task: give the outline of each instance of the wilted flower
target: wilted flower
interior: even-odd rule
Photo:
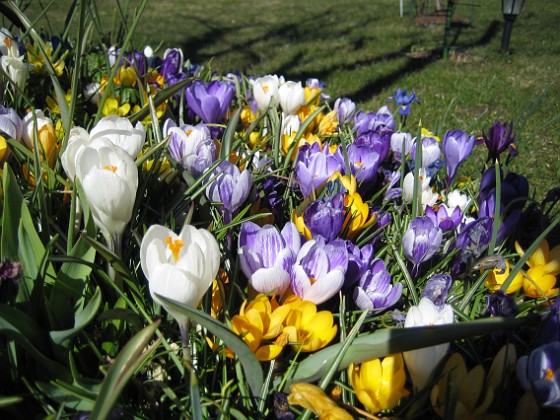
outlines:
[[[98,138],[95,143],[83,149],[76,158],[76,175],[80,180],[90,205],[94,220],[105,236],[118,240],[122,234],[126,225],[130,221],[138,187],[138,170],[132,158],[126,151],[103,138]]]
[[[230,105],[235,94],[235,88],[232,83],[225,81],[214,81],[206,83],[196,79],[193,83],[186,88],[186,99],[188,104],[194,113],[201,118],[203,122],[207,124],[212,123],[217,123],[222,122],[226,112]]]
[[[285,300],[283,305],[289,305],[291,309],[284,321],[284,332],[295,351],[309,352],[316,351],[324,347],[330,343],[336,335],[337,329],[332,313],[326,310],[317,312],[317,308],[315,304],[309,301],[301,299],[293,294]]]
[[[411,376],[415,392],[419,391],[427,385],[427,382],[434,369],[445,355],[449,347],[449,343],[445,343],[434,346],[418,349],[402,353],[408,370]],[[419,306],[412,306],[408,311],[405,322],[404,328],[420,326],[430,326],[448,324],[453,323],[454,316],[452,307],[446,303],[439,309],[429,298],[425,297],[420,300]]]
[[[290,272],[300,248],[301,240],[294,223],[287,223],[280,233],[273,225],[266,225],[262,228],[252,222],[248,221],[242,224],[239,235],[238,251],[241,268],[243,272],[247,277],[251,285],[257,292],[264,293],[274,292],[282,296],[290,284]]]
[[[541,406],[560,408],[560,342],[556,341],[537,347],[527,356],[522,356],[517,363],[517,377],[521,385],[526,391],[532,390],[538,402]]]
[[[507,149],[509,149],[510,156],[516,156],[518,153],[515,144],[516,139],[512,132],[513,130],[513,121],[508,125],[497,122],[492,125],[487,134],[483,132],[482,138],[476,142],[480,143],[484,142],[488,150],[488,160],[493,161],[499,158],[499,155]]]
[[[475,142],[475,136],[470,136],[462,130],[455,130],[453,131],[447,131],[444,136],[442,142],[442,146],[447,168],[448,184],[450,186],[457,172],[459,166],[472,152]]]
[[[453,280],[451,276],[446,274],[434,274],[428,279],[426,284],[419,298],[423,298],[425,297],[431,300],[437,308],[442,308],[445,304],[450,290],[453,284]]]
[[[344,241],[341,240],[333,241],[327,244],[321,235],[316,238],[308,241],[301,247],[297,256],[296,262],[292,270],[292,291],[303,300],[307,300],[317,304],[323,303],[339,292],[342,287],[344,282],[344,278],[348,263],[348,256]]]
[[[403,247],[404,253],[407,259],[417,266],[433,257],[441,245],[442,239],[442,230],[437,226],[427,217],[417,217],[411,221],[409,226],[403,236]]]
[[[213,172],[212,176],[218,176],[206,187],[206,194],[210,200],[222,203],[222,210],[224,213],[224,219],[226,223],[230,222],[233,216],[245,201],[248,197],[252,186],[252,174],[246,169],[240,171],[238,167],[229,161],[223,161]]]
[[[554,296],[558,293],[559,289],[556,284],[556,277],[560,272],[560,245],[555,246],[551,251],[546,240],[542,240],[538,247],[531,255],[526,262],[530,269],[525,272],[523,283],[523,288],[525,295],[533,298],[548,297]],[[517,241],[515,246],[518,253],[523,256],[525,252],[521,247]]]
[[[311,411],[321,420],[352,420],[353,416],[337,405],[332,399],[328,397],[322,389],[315,385],[307,383],[295,383],[290,386],[290,393],[288,396],[288,403],[294,405],[299,405]]]
[[[387,271],[383,260],[377,259],[371,265],[370,269],[366,271],[360,279],[358,284],[354,290],[353,298],[357,306],[363,310],[368,310],[373,313],[379,313],[395,305],[402,295],[403,284],[399,283],[391,285],[391,274]]]
[[[360,365],[350,364],[348,371],[349,382],[355,392],[357,399],[372,413],[377,413],[383,410],[389,410],[395,408],[399,403],[401,399],[410,393],[404,388],[406,379],[406,376],[403,359],[401,354],[397,354],[384,357],[382,361],[378,358],[361,363]]]
[[[161,302],[158,296],[174,300],[188,306],[197,307],[218,272],[220,261],[220,251],[217,241],[211,233],[203,229],[197,229],[190,225],[184,225],[181,231],[178,235],[169,229],[159,225],[152,225],[142,239],[140,250],[141,267],[149,283],[149,288],[154,301],[161,304],[179,322],[183,339],[186,340],[186,326],[188,319],[185,315],[170,308]]]
[[[110,115],[99,120],[95,126],[91,129],[90,133],[91,141],[94,141],[99,138],[106,138],[114,144],[127,152],[132,158],[136,158],[145,143],[146,131],[141,122],[137,122],[134,127],[128,118],[122,117],[115,115]]]
[[[170,136],[169,151],[172,157],[195,178],[199,178],[212,164],[216,158],[216,146],[211,137],[210,131],[204,123],[200,123],[194,126],[190,125],[185,125],[181,128],[177,127],[168,127],[169,124],[165,125],[164,132]]]

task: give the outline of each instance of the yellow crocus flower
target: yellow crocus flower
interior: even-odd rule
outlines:
[[[130,104],[126,103],[120,106],[119,102],[116,98],[108,97],[105,102],[102,113],[104,116],[113,115],[117,115],[122,117],[126,116],[129,112],[131,107]]]
[[[8,145],[6,140],[1,134],[0,137],[0,162],[2,162],[8,150]]]
[[[404,388],[406,376],[402,354],[386,356],[382,362],[379,358],[363,362],[361,365],[351,364],[348,369],[348,375],[350,384],[353,388],[359,401],[372,413],[376,413],[386,409],[392,409],[397,406],[402,398],[409,394],[409,391]]]
[[[337,111],[333,110],[323,116],[321,119],[317,130],[319,135],[322,136],[331,135],[335,133],[338,126],[338,122]]]
[[[485,287],[492,293],[500,289],[505,282],[509,276],[510,272],[510,266],[509,261],[505,261],[506,268],[503,270],[497,267],[492,270],[487,277],[485,283]],[[520,290],[523,284],[523,274],[520,270],[517,274],[514,279],[510,284],[506,291],[507,294],[511,294],[515,293]]]
[[[317,307],[314,303],[307,301],[303,301],[298,297],[294,295],[288,297],[283,305],[292,308],[284,320],[284,332],[287,335],[289,342],[296,351],[309,352],[315,351],[324,347],[332,341],[337,332],[337,327],[334,323],[334,319],[332,313],[326,310],[317,312]]]
[[[351,420],[354,418],[349,413],[339,406],[320,388],[316,385],[305,383],[295,383],[290,386],[290,393],[288,396],[288,403],[292,405],[298,405],[311,411],[317,416],[319,420]]]
[[[343,225],[342,232],[346,231],[346,235],[347,239],[354,239],[359,233],[359,232],[373,224],[376,219],[376,214],[370,214],[370,209],[367,203],[364,203],[360,194],[356,192],[344,196],[344,203],[346,210],[345,220]]]
[[[556,287],[556,277],[560,272],[560,245],[555,246],[551,251],[547,241],[543,240],[527,260],[526,264],[530,267],[524,274],[523,289],[525,295],[532,298],[551,297],[557,295],[560,288]],[[525,252],[519,243],[515,241],[515,246],[519,255],[523,256]]]

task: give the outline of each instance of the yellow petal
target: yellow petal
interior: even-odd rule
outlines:
[[[282,346],[275,344],[270,344],[272,345],[267,345],[259,347],[255,353],[256,358],[260,361],[269,361],[274,359],[279,356],[283,348]]]
[[[312,384],[302,383],[297,383],[290,386],[290,393],[288,397],[288,403],[294,405],[298,405],[310,410],[322,420],[352,420],[353,418],[350,414],[340,407],[317,386]]]
[[[465,407],[470,411],[474,410],[481,394],[484,383],[485,375],[484,369],[482,365],[478,365],[468,372],[468,373],[461,385],[460,396],[460,400]]]
[[[489,371],[487,380],[488,386],[494,389],[497,389],[505,378],[504,373],[510,372],[515,366],[517,359],[516,350],[514,345],[510,343],[503,346],[495,356]]]

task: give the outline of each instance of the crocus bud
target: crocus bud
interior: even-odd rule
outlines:
[[[39,147],[39,153],[42,160],[48,162],[49,166],[53,167],[57,157],[58,149],[54,127],[51,119],[45,116],[41,110],[36,110],[33,112],[29,112],[24,118],[22,124],[22,138],[28,149],[33,150],[34,146],[36,132],[38,135],[37,143]]]
[[[289,114],[294,114],[298,111],[300,107],[304,105],[305,101],[305,94],[301,82],[288,81],[279,86],[278,93],[281,107],[284,113]]]

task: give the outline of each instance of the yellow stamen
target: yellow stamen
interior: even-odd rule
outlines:
[[[545,379],[549,381],[553,378],[555,373],[553,369],[548,368],[546,371]]]
[[[192,129],[187,129],[189,130],[185,131],[186,135],[189,136],[190,136],[193,131]]]
[[[177,262],[179,258],[179,254],[182,247],[183,247],[184,243],[182,240],[178,239],[175,240],[170,236],[165,239],[165,241],[172,253],[174,259],[176,263]]]
[[[266,85],[262,85],[263,92],[266,94],[268,91],[269,87]]]
[[[355,164],[356,166],[361,168],[363,165],[363,163],[359,161],[355,162]]]
[[[117,170],[117,166],[115,166],[105,165],[104,167],[103,165],[103,169],[109,170],[113,172],[116,172]]]

